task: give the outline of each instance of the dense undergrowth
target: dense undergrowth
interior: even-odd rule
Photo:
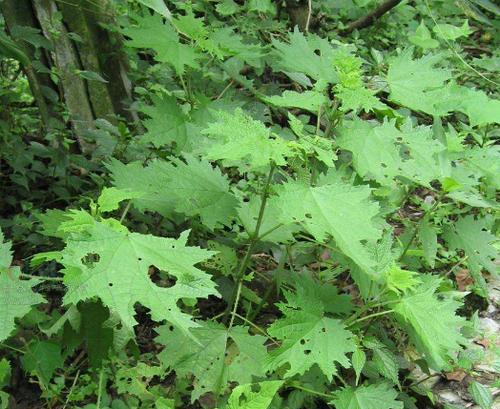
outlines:
[[[492,301],[489,293],[496,276],[497,191],[500,181],[498,144],[500,101],[494,98],[498,83],[498,8],[490,2],[405,1],[367,28],[344,36],[345,25],[374,8],[374,1],[314,1],[305,26],[293,27],[284,5],[265,0],[171,2],[116,3],[118,20],[112,29],[125,37],[139,122],[100,120],[81,142],[64,125],[42,132],[25,77],[12,59],[3,59],[2,98],[7,115],[0,115],[0,222],[3,232],[0,248],[0,407],[97,408],[284,408],[389,409],[439,407],[443,405],[422,380],[443,373],[464,373],[471,396],[482,409],[490,407],[498,380],[487,384],[475,379],[477,363],[492,355],[491,377],[499,370],[498,342],[482,336],[477,320]],[[86,72],[90,81],[106,80]]]

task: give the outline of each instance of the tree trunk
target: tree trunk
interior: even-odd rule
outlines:
[[[83,39],[83,43],[76,43],[81,63],[85,70],[100,73],[107,83],[92,81],[88,82],[88,90],[92,106],[96,117],[105,118],[113,122],[114,118],[108,115],[115,113],[130,119],[130,113],[126,108],[125,99],[131,99],[131,90],[127,80],[121,74],[127,72],[128,67],[126,57],[122,51],[120,37],[104,29],[104,25],[114,23],[112,7],[108,0],[102,0],[98,2],[85,0],[68,0],[58,5],[68,29],[77,34]]]
[[[93,127],[94,116],[88,96],[85,81],[78,73],[81,68],[78,59],[78,55],[63,23],[59,18],[58,9],[55,3],[50,0],[33,0],[34,8],[44,35],[50,40],[54,47],[53,56],[65,103],[70,114],[72,125],[78,139],[82,143],[85,131]]]
[[[52,45],[50,50],[34,47],[23,41],[16,41],[33,62],[40,56],[40,62],[56,74],[57,85],[52,82],[50,75],[37,73],[33,68],[33,64],[25,64],[24,69],[44,122],[47,125],[56,110],[52,108],[53,102],[44,96],[44,89],[51,87],[57,91],[69,114],[71,125],[82,147],[86,131],[93,128],[95,119],[102,118],[115,123],[117,115],[130,121],[134,117],[127,107],[131,99],[131,87],[127,75],[127,61],[122,50],[122,44],[120,36],[105,30],[104,26],[113,22],[113,10],[109,1],[67,0],[60,2],[56,0],[2,0],[0,4],[9,32],[18,25],[39,29]],[[107,82],[92,79],[90,75],[82,76],[81,71],[96,73]]]
[[[53,89],[55,84],[53,83],[48,75],[36,72],[33,66],[30,62],[35,61],[35,48],[29,44],[13,39],[18,47],[28,56],[29,63],[23,65],[23,69],[29,82],[32,93],[39,109],[43,125],[50,130],[50,118],[56,115],[51,108],[50,103],[46,96],[48,89]],[[0,2],[0,9],[5,20],[6,25],[10,32],[15,26],[22,26],[37,27],[37,22],[34,16],[32,6],[30,0],[5,0]],[[40,58],[42,64],[48,66],[46,57],[43,53]]]

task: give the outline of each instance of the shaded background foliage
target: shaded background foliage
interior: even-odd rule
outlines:
[[[492,407],[498,385],[498,304],[497,251],[498,127],[498,6],[487,0],[369,1],[238,1],[0,0],[2,31],[0,35],[0,184],[0,227],[5,234],[0,243],[0,407],[151,408],[196,407],[244,408],[391,408],[460,407],[473,401],[482,408]],[[443,400],[449,387],[465,400]]]

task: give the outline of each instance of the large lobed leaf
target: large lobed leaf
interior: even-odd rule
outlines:
[[[212,229],[223,224],[229,224],[236,213],[238,201],[230,191],[228,179],[222,174],[218,168],[214,168],[208,161],[200,160],[187,155],[185,161],[173,158],[171,162],[161,161],[153,161],[146,168],[137,162],[125,165],[115,159],[108,166],[111,172],[116,188],[140,192],[140,197],[133,200],[134,205],[143,210],[156,211],[168,217],[172,216],[174,212],[181,213],[187,216],[195,216],[199,215],[206,226]]]
[[[64,298],[64,304],[74,304],[97,297],[114,313],[120,318],[126,328],[130,330],[136,324],[134,306],[137,302],[150,309],[153,320],[160,321],[166,320],[187,332],[190,328],[198,326],[189,315],[182,312],[177,304],[180,298],[198,298],[216,294],[215,285],[208,275],[194,266],[211,257],[213,253],[199,248],[186,246],[188,232],[183,233],[179,239],[164,238],[130,232],[124,227],[112,221],[94,221],[87,213],[74,211],[70,221],[62,224],[61,228],[70,233],[65,249],[61,253],[61,263],[65,268],[65,280],[68,290]],[[151,268],[156,268],[175,280],[175,284],[168,288],[157,286],[150,277]]]
[[[340,182],[313,187],[296,182],[289,182],[277,188],[278,197],[271,201],[270,205],[279,207],[282,211],[281,221],[286,224],[296,222],[300,223],[320,242],[326,241],[329,237],[333,237],[339,249],[361,267],[369,271],[374,265],[372,258],[362,242],[367,240],[375,241],[381,237],[381,231],[375,227],[373,219],[378,214],[378,205],[370,200],[371,190],[366,186],[354,186]]]
[[[316,364],[330,381],[337,372],[337,363],[346,368],[351,366],[346,354],[355,350],[356,346],[353,340],[353,334],[345,328],[341,320],[329,318],[325,314],[325,307],[322,301],[314,297],[315,293],[298,291],[294,294],[290,292],[285,293],[288,303],[278,305],[284,316],[273,323],[269,328],[267,333],[283,342],[280,347],[270,351],[268,369],[277,369],[284,365],[289,366],[285,374],[286,378],[299,374],[303,374]]]
[[[196,341],[188,337],[180,331],[170,326],[159,327],[157,341],[166,346],[159,359],[165,367],[175,370],[176,375],[182,377],[194,375],[196,379],[193,384],[192,402],[210,391],[217,395],[224,392],[228,382],[249,383],[257,376],[261,377],[265,375],[264,364],[267,354],[264,337],[257,335],[249,335],[247,328],[236,326],[229,330],[220,324],[207,322],[201,327],[192,329],[192,334],[196,337]]]
[[[427,277],[428,282],[423,284],[412,293],[402,297],[400,301],[394,308],[397,317],[407,329],[411,339],[430,365],[437,370],[450,368],[449,362],[456,356],[465,340],[460,331],[465,323],[466,319],[455,314],[461,303],[446,295],[435,294],[441,280]]]
[[[10,242],[4,242],[4,236],[0,229],[0,342],[9,337],[12,332],[15,328],[15,319],[25,316],[36,305],[45,301],[43,297],[33,291],[33,287],[41,282],[38,280],[24,280],[20,279],[20,271],[19,267],[11,267],[12,259],[11,246]]]

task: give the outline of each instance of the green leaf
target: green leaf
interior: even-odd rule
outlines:
[[[369,270],[374,265],[370,255],[361,242],[367,240],[377,240],[382,233],[374,225],[373,218],[378,214],[378,205],[370,201],[371,191],[367,186],[352,186],[344,183],[328,184],[316,187],[312,187],[296,182],[289,182],[277,188],[278,197],[269,204],[284,209],[280,220],[284,223],[298,222],[320,242],[324,242],[330,237],[334,238],[338,247],[349,257],[362,268]]]
[[[13,259],[12,254],[11,243],[6,241],[5,240],[2,230],[0,228],[0,273],[4,273],[7,272],[11,265]]]
[[[164,238],[130,232],[111,219],[100,222],[93,221],[82,231],[79,224],[63,223],[61,229],[66,228],[71,234],[62,253],[61,263],[65,268],[65,280],[68,290],[64,298],[65,305],[74,304],[97,297],[114,313],[120,318],[126,328],[130,330],[136,325],[134,304],[139,303],[150,309],[152,319],[158,321],[167,320],[187,332],[190,328],[199,326],[191,320],[191,316],[182,312],[176,303],[182,298],[192,299],[217,294],[209,275],[193,266],[209,258],[213,253],[199,248],[186,246],[188,232],[184,232],[179,239]],[[149,272],[152,266],[176,279],[175,285],[166,288],[156,285],[151,279]],[[82,211],[71,213],[72,222],[87,214]]]
[[[0,362],[0,389],[2,389],[7,386],[8,386],[10,382],[11,372],[11,367],[9,362],[7,359],[3,358]]]
[[[412,49],[407,49],[397,56],[391,59],[387,76],[387,80],[390,90],[390,99],[407,107],[415,110],[438,116],[447,114],[446,110],[438,109],[437,104],[443,100],[443,89],[447,81],[451,79],[451,71],[440,68],[435,68],[435,65],[442,60],[441,55],[436,55],[428,54],[419,59],[414,60],[412,57]]]
[[[403,403],[396,400],[398,393],[386,384],[373,384],[366,386],[360,386],[355,388],[351,387],[347,387],[336,393],[336,397],[332,402],[336,409],[403,409]]]
[[[399,363],[396,356],[381,342],[372,337],[367,337],[362,343],[373,352],[372,361],[376,369],[382,376],[391,381],[396,385],[400,385],[398,374],[399,372]]]
[[[464,203],[472,207],[487,208],[498,208],[498,203],[494,202],[493,200],[489,200],[483,197],[477,190],[469,188],[468,190],[455,190],[447,194],[446,196],[458,202]]]
[[[480,147],[475,147],[471,149],[467,149],[463,154],[463,159],[465,162],[465,166],[470,169],[473,173],[477,175],[477,178],[484,178],[487,183],[490,184],[497,189],[500,189],[500,162],[498,158],[500,155],[500,146],[493,146]]]
[[[115,210],[119,208],[119,204],[123,201],[141,197],[142,194],[140,193],[129,190],[123,190],[113,187],[109,188],[105,187],[102,191],[97,203],[101,212],[110,212]]]
[[[454,84],[452,84],[441,97],[439,104],[435,103],[441,111],[458,111],[462,112],[468,116],[471,126],[483,126],[489,124],[493,124],[500,123],[500,100],[490,98],[483,91]]]
[[[358,120],[354,121],[346,121],[343,127],[339,129],[338,145],[342,148],[353,153],[353,166],[361,177],[375,180],[379,183],[386,186],[392,186],[396,177],[403,177],[430,188],[431,181],[442,178],[443,172],[439,158],[440,153],[445,150],[445,146],[433,139],[432,128],[424,126],[414,127],[408,123],[397,129],[394,122],[385,122],[379,126],[374,126],[365,121]]]
[[[6,392],[0,391],[0,409],[8,409],[9,403],[10,403],[9,400],[10,400],[9,396]]]
[[[274,67],[286,73],[302,73],[317,81],[320,80],[330,83],[336,83],[338,78],[333,67],[334,50],[327,40],[323,39],[311,34],[306,37],[296,28],[289,36],[289,43],[280,42],[273,38],[272,42],[276,59]]]
[[[81,323],[80,327],[81,333],[86,344],[86,348],[91,366],[95,368],[99,368],[104,360],[108,357],[109,350],[113,342],[113,329],[105,326],[105,322],[109,319],[110,315],[108,309],[102,306],[102,304],[95,302],[89,303],[85,303],[79,306],[79,310],[81,314]]]
[[[146,143],[151,143],[158,148],[167,145],[175,144],[175,148],[179,151],[184,147],[187,141],[187,117],[182,111],[176,98],[172,96],[155,97],[152,98],[153,105],[149,106],[142,106],[141,111],[150,117],[143,122],[147,132],[142,136],[140,141]]]
[[[253,385],[241,385],[235,388],[228,400],[227,409],[266,409],[268,408],[277,392],[283,383],[282,381],[266,381],[258,384],[259,390],[255,392]]]
[[[500,14],[500,7],[489,0],[469,0],[471,1],[477,5],[494,14],[499,17]]]
[[[398,294],[401,292],[405,293],[409,290],[414,289],[416,285],[420,284],[420,280],[414,277],[418,276],[418,273],[402,269],[394,263],[391,267],[384,272],[384,276],[388,289]]]
[[[223,393],[226,388],[228,382],[237,382],[241,384],[252,382],[254,376],[265,376],[264,364],[267,353],[264,344],[266,339],[258,335],[252,336],[248,334],[248,329],[244,327],[234,327],[229,331],[220,324],[207,322],[201,327],[192,329],[192,334],[196,338],[196,342],[173,327],[165,326],[159,328],[157,341],[166,347],[160,355],[160,359],[164,366],[174,370],[179,377],[194,375],[196,379],[192,396],[192,402],[207,392],[213,392],[217,395]]]
[[[352,361],[352,365],[356,375],[356,385],[358,385],[361,373],[363,369],[366,362],[366,355],[364,351],[358,346],[354,352],[353,352],[351,360]]]
[[[257,169],[269,166],[272,161],[277,165],[282,165],[286,164],[285,157],[289,155],[290,151],[285,140],[276,135],[272,135],[269,129],[261,122],[253,119],[238,108],[233,114],[220,112],[218,116],[218,121],[210,124],[202,133],[208,136],[207,145],[201,148],[206,158],[213,160],[220,160],[226,166],[239,166],[245,169]]]
[[[279,220],[283,211],[278,206],[267,206],[263,216],[259,233],[263,241],[278,243],[292,242],[294,238],[293,234],[300,231],[300,226],[293,223],[284,224],[280,224]],[[244,228],[243,236],[249,237],[254,233],[257,223],[261,202],[260,198],[253,197],[247,202],[243,202],[238,209],[238,216],[241,223]]]
[[[465,20],[462,26],[458,27],[450,24],[437,24],[432,30],[439,36],[444,39],[453,41],[461,37],[467,37],[473,32],[470,28],[467,20]]]
[[[189,45],[180,43],[179,37],[174,27],[168,22],[163,22],[161,17],[157,15],[152,16],[136,17],[136,26],[129,26],[122,29],[122,33],[131,39],[127,43],[129,47],[152,49],[155,53],[155,59],[159,62],[169,63],[175,70],[178,75],[183,75],[187,67],[195,69],[199,68],[198,60],[200,56],[194,47]]]
[[[491,409],[493,405],[493,397],[490,389],[486,386],[476,381],[472,381],[470,384],[468,389],[475,402],[475,403],[479,405],[481,409]]]
[[[473,215],[469,215],[464,217],[460,217],[453,225],[446,228],[443,235],[450,249],[455,250],[463,250],[467,257],[467,261],[471,274],[486,295],[487,291],[482,272],[483,268],[489,271],[492,275],[497,275],[497,268],[495,265],[494,260],[498,257],[498,253],[492,244],[497,240],[489,231],[487,219],[475,219]]]
[[[339,136],[337,140],[339,147],[345,150],[352,152],[353,158],[353,165],[359,175],[364,178],[373,179],[384,185],[391,185],[395,177],[399,175],[402,162],[398,148],[395,142],[400,135],[396,128],[391,124],[386,122],[380,126],[373,127],[366,121],[347,121],[339,131]]]
[[[235,14],[239,11],[240,7],[239,5],[232,0],[219,0],[218,4],[216,6],[216,10],[220,15],[225,16],[229,16]]]
[[[270,14],[274,14],[276,11],[276,5],[270,0],[249,0],[248,4],[248,8],[250,11],[254,11],[259,13]]]
[[[180,159],[173,158],[170,163],[165,161],[154,161],[144,168],[138,162],[125,165],[115,160],[108,166],[112,173],[115,185],[120,189],[135,191],[140,193],[140,197],[131,201],[138,209],[156,211],[170,218],[174,212],[182,213],[188,216],[195,216],[199,215],[206,226],[212,229],[223,224],[229,225],[236,213],[238,201],[230,191],[228,178],[222,174],[218,168],[214,168],[209,162],[186,155],[185,162]]]
[[[10,58],[12,58],[20,62],[24,67],[30,66],[30,59],[28,55],[9,37],[3,32],[0,32],[0,56],[4,56]]]
[[[414,34],[408,37],[410,42],[420,47],[425,50],[435,48],[439,46],[439,42],[437,40],[433,39],[430,32],[422,20],[420,24]]]
[[[311,297],[306,298],[304,293],[299,298],[298,294],[287,292],[285,295],[288,303],[282,303],[278,305],[284,316],[273,323],[268,330],[268,334],[282,341],[281,347],[271,350],[268,369],[276,369],[285,365],[289,366],[284,376],[291,377],[297,374],[303,374],[316,363],[330,381],[337,372],[336,363],[346,368],[351,366],[346,354],[355,350],[356,346],[353,340],[353,334],[344,327],[342,321],[325,316],[323,303],[318,299]]]
[[[498,123],[500,119],[500,100],[491,99],[482,91],[458,85],[450,81],[452,76],[449,70],[434,67],[443,59],[439,54],[434,55],[428,54],[417,60],[412,59],[412,49],[407,49],[391,60],[387,76],[387,80],[390,90],[390,99],[413,110],[420,111],[437,116],[444,116],[454,111],[462,112],[468,116],[471,126],[481,126],[492,123]]]
[[[341,86],[336,86],[335,88],[337,97],[341,100],[342,104],[340,110],[344,112],[347,112],[352,110],[356,112],[361,111],[370,112],[376,110],[383,110],[389,108],[375,96],[375,91],[373,91],[364,87],[348,88]]]
[[[46,341],[41,341],[30,344],[26,352],[22,357],[21,360],[24,370],[38,377],[45,386],[47,387],[56,369],[61,368],[64,364],[64,360],[62,356],[61,347],[58,343]]]
[[[300,108],[311,112],[317,114],[320,108],[327,103],[327,99],[324,94],[316,91],[305,91],[301,93],[294,91],[290,91],[286,90],[281,96],[264,97],[263,100],[268,103],[279,107],[296,108]]]
[[[79,76],[89,81],[95,81],[103,83],[107,83],[110,81],[105,80],[101,75],[96,72],[92,71],[84,71],[80,70],[77,72]]]
[[[169,10],[165,4],[164,0],[136,0],[139,2],[152,9],[164,17],[168,19],[172,18],[171,17],[171,14]]]
[[[465,340],[460,331],[465,323],[465,319],[456,315],[456,311],[462,304],[445,295],[439,298],[435,291],[441,280],[433,278],[431,283],[421,285],[415,292],[405,295],[394,308],[397,317],[407,329],[411,339],[431,367],[437,370],[450,368],[449,361],[455,357]],[[428,319],[436,315],[436,311],[439,311],[439,319]]]
[[[328,313],[336,315],[345,315],[350,313],[354,309],[351,296],[346,294],[339,294],[337,286],[315,280],[310,274],[293,274],[291,277],[291,282],[295,288],[295,292],[288,293],[287,298],[288,306],[292,308],[301,308],[302,304],[302,300],[316,300],[322,304],[322,310]]]
[[[163,374],[163,369],[159,366],[150,366],[142,362],[140,362],[134,367],[125,366],[120,368],[116,371],[115,386],[119,394],[127,394],[136,396],[142,400],[150,400],[156,398],[154,393],[149,391],[150,387],[149,384],[153,379],[155,377],[161,377]]]
[[[32,307],[46,301],[41,295],[34,292],[32,288],[41,282],[38,280],[20,280],[20,267],[11,267],[12,259],[11,246],[10,242],[4,242],[3,234],[0,229],[0,341],[7,339],[15,328],[15,319],[23,317],[32,310]]]

